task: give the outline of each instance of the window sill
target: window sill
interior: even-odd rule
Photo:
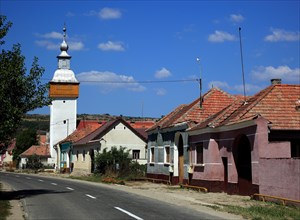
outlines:
[[[206,165],[204,164],[194,164],[194,166],[199,167],[204,167]]]

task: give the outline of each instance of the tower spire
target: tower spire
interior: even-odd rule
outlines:
[[[78,82],[73,71],[71,69],[70,62],[72,57],[69,55],[67,51],[68,51],[69,47],[66,41],[66,33],[67,29],[66,28],[66,24],[64,24],[63,31],[63,37],[62,42],[60,45],[60,53],[57,57],[58,61],[58,67],[54,74],[52,81],[59,82],[71,82],[76,83]]]
[[[63,29],[64,35],[63,33],[64,39],[65,41],[66,35],[66,23],[64,23],[64,28]]]
[[[63,33],[63,41],[60,46],[61,54],[60,53],[59,57],[72,57],[70,56],[69,56],[67,52],[69,48],[67,43],[66,40],[66,29],[67,31],[66,26],[66,24],[64,24]]]

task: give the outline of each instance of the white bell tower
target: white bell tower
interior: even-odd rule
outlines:
[[[76,129],[77,113],[77,99],[79,95],[79,83],[75,77],[74,72],[70,68],[70,64],[71,56],[67,53],[68,49],[68,46],[66,42],[66,29],[64,26],[63,31],[63,41],[60,46],[61,53],[57,56],[58,60],[58,67],[54,74],[53,78],[50,82],[50,88],[49,95],[52,100],[50,107],[50,149],[51,159],[48,160],[49,163],[54,164],[57,168],[57,153],[54,147],[57,143],[65,138],[72,133]]]

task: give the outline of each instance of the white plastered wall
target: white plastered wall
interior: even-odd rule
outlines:
[[[61,98],[63,99],[56,99],[52,101],[52,105],[50,105],[50,151],[51,157],[48,161],[48,163],[52,164],[57,163],[57,154],[53,146],[59,142],[75,131],[76,127],[77,113],[77,100],[75,99],[65,99]]]

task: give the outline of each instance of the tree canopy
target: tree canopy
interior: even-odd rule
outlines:
[[[19,155],[25,151],[33,145],[38,145],[37,134],[36,130],[29,128],[30,129],[25,129],[17,134],[16,139],[16,145],[14,150],[13,151],[13,160],[15,160],[19,161]]]
[[[0,56],[0,98],[1,102],[0,109],[0,151],[6,148],[15,135],[22,118],[25,113],[44,106],[50,104],[50,100],[47,94],[48,90],[48,84],[41,84],[41,78],[44,73],[45,69],[38,64],[38,58],[34,57],[31,67],[28,73],[25,64],[25,58],[21,52],[21,44],[14,44],[11,50],[6,50],[2,49]],[[12,22],[6,22],[6,16],[0,14],[0,45],[2,45],[6,42],[3,39],[12,25]]]

